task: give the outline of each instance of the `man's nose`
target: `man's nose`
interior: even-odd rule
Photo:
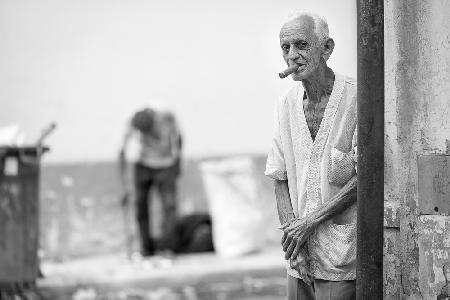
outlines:
[[[287,54],[287,59],[295,60],[295,59],[299,57],[299,53],[297,48],[293,46],[292,45],[289,49],[288,56]]]

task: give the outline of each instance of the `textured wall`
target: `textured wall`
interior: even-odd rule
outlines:
[[[401,0],[385,0],[385,68],[386,83],[385,194],[386,201],[399,204],[400,228],[400,251],[401,269],[400,292],[405,294],[408,299],[435,299],[445,282],[442,273],[442,265],[450,252],[450,248],[444,243],[434,243],[433,241],[443,240],[448,231],[450,216],[419,216],[418,203],[418,180],[417,155],[444,154],[448,151],[450,136],[450,122],[448,117],[450,110],[450,97],[448,92],[450,85],[450,23],[448,19],[450,12],[450,1],[442,0],[411,1]]]

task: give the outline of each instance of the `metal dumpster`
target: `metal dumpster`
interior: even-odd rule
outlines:
[[[0,291],[6,288],[32,284],[33,286],[38,274],[38,250],[39,220],[39,191],[40,155],[49,149],[40,147],[0,147]]]

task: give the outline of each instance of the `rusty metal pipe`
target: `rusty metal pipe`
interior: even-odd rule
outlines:
[[[383,299],[383,231],[384,209],[384,5],[383,0],[357,0],[357,52],[358,56],[357,71],[358,84],[357,89],[358,139],[358,168],[357,207],[357,268],[356,299]]]

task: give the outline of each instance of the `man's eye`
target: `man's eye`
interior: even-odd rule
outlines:
[[[297,42],[296,45],[297,48],[302,49],[306,47],[307,46],[307,42],[303,41],[299,42]]]
[[[289,51],[290,46],[288,45],[282,45],[282,47],[281,47],[283,52],[286,53],[290,52]]]

